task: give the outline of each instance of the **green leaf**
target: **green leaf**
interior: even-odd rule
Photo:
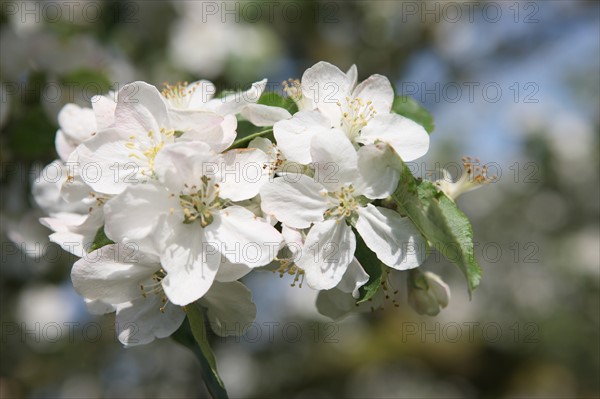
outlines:
[[[359,288],[359,297],[356,303],[359,304],[367,301],[375,295],[381,287],[383,272],[382,265],[375,253],[370,250],[359,234],[355,230],[356,240],[356,249],[355,256],[369,276],[369,279],[366,284]]]
[[[432,133],[434,129],[434,121],[432,115],[414,99],[408,96],[395,96],[392,107],[392,111],[410,119],[423,126],[428,133]]]
[[[69,72],[69,73],[60,77],[59,80],[63,85],[79,87],[88,88],[94,90],[94,94],[101,94],[109,91],[111,85],[110,81],[103,72],[96,70],[85,68],[81,68]]]
[[[274,92],[264,92],[259,99],[257,103],[270,106],[280,107],[286,109],[292,115],[298,111],[298,107],[295,101],[290,97],[284,97]]]
[[[194,338],[197,344],[199,351],[195,351],[197,356],[200,360],[202,371],[204,381],[212,397],[216,399],[227,399],[228,395],[226,390],[217,370],[216,360],[207,338],[207,334],[203,309],[196,303],[193,303],[185,307],[190,327]]]
[[[272,127],[266,129],[257,131],[246,135],[242,137],[237,139],[230,147],[230,149],[235,148],[243,148],[247,146],[254,138],[268,136],[272,135],[273,131]]]
[[[416,179],[405,164],[401,162],[402,169],[398,187],[392,197],[398,206],[398,210],[409,217],[428,241],[450,261],[456,264],[466,276],[470,296],[479,284],[482,272],[474,257],[473,234],[471,225],[465,214],[457,207],[455,203],[442,192],[437,190],[433,183]]]
[[[88,252],[92,252],[93,251],[101,248],[107,245],[114,244],[114,242],[107,237],[104,230],[104,226],[101,226],[98,230],[95,236],[92,244],[88,250]]]

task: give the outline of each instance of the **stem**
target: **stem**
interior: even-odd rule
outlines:
[[[253,133],[240,139],[235,141],[231,146],[230,148],[238,148],[242,147],[246,145],[255,138],[263,136],[273,132],[273,128],[271,126],[271,128],[261,131]]]

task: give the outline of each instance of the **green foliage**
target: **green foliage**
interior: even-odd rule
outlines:
[[[86,87],[97,91],[96,95],[108,92],[111,86],[111,83],[104,73],[95,70],[84,68],[71,71],[67,74],[60,77],[59,81],[68,87],[76,84],[75,88],[84,88]]]
[[[423,126],[427,132],[431,134],[435,127],[432,115],[414,99],[408,96],[396,96],[393,103],[392,110],[394,112],[410,119]]]
[[[472,228],[466,215],[443,193],[437,190],[433,183],[416,179],[402,161],[401,175],[398,187],[392,197],[398,206],[398,210],[409,217],[428,241],[450,261],[456,264],[465,274],[470,295],[479,284],[481,276],[481,269],[474,258],[473,237]]]
[[[88,251],[89,252],[99,249],[107,245],[114,244],[114,242],[107,237],[104,230],[104,226],[101,226],[98,230],[94,238],[94,240]]]
[[[359,288],[359,293],[360,295],[356,303],[358,304],[365,302],[372,298],[377,293],[381,286],[383,275],[382,265],[375,253],[370,250],[359,234],[355,232],[357,244],[355,255],[366,272],[369,276],[369,280],[366,284]]]
[[[298,107],[294,100],[290,97],[284,97],[274,92],[266,92],[262,94],[257,103],[259,104],[278,107],[283,108],[290,112],[292,115],[298,111]]]
[[[187,318],[192,333],[197,345],[198,350],[194,350],[201,364],[202,372],[204,381],[212,397],[216,399],[227,399],[228,395],[223,383],[218,373],[215,356],[208,341],[205,322],[204,311],[199,305],[193,303],[185,307],[187,314]]]

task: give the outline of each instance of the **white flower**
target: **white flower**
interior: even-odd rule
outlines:
[[[440,311],[448,305],[450,298],[450,291],[449,287],[440,277],[433,273],[429,272],[422,273],[417,269],[413,269],[410,273],[407,281],[408,285],[408,302],[411,307],[420,314],[424,314],[433,316],[437,315]]]
[[[156,157],[155,171],[159,181],[132,185],[105,205],[106,224],[105,229],[108,237],[117,242],[134,242],[141,248],[159,247],[161,263],[168,274],[163,281],[163,287],[171,302],[184,306],[203,296],[210,287],[220,266],[222,256],[232,263],[255,267],[267,265],[274,257],[282,241],[281,235],[267,222],[257,217],[250,211],[231,202],[248,199],[257,195],[261,182],[257,180],[248,180],[231,168],[237,166],[243,171],[248,164],[261,171],[267,157],[262,151],[249,149],[230,151],[222,155],[216,155],[205,142],[177,143],[165,147]]]
[[[210,145],[212,149],[218,152],[223,151],[234,141],[236,121],[208,111],[178,110],[167,106],[166,101],[155,87],[142,82],[135,82],[125,86],[119,91],[114,124],[110,127],[100,131],[92,138],[81,144],[76,151],[78,164],[83,180],[96,191],[107,194],[119,194],[129,184],[148,181],[154,177],[154,161],[157,155],[164,146],[175,141],[201,141]]]
[[[179,83],[175,85],[167,85],[162,93],[171,107],[179,109],[212,111],[226,118],[234,118],[237,113],[256,126],[271,126],[278,121],[291,118],[291,114],[286,110],[280,107],[269,106],[257,103],[265,89],[267,82],[267,78],[252,84],[251,88],[245,91],[228,94],[221,98],[214,98],[216,88],[212,82],[205,80],[196,81],[190,84],[184,83]],[[235,130],[236,124],[230,124]]]
[[[390,185],[377,186],[365,181],[361,175],[360,158],[365,154],[359,150],[358,154],[349,141],[344,139],[343,133],[335,129],[326,134],[313,137],[310,149],[310,155],[314,162],[314,176],[300,175],[279,177],[262,187],[261,194],[263,211],[274,216],[284,224],[297,229],[309,228],[302,253],[296,264],[305,271],[307,282],[314,289],[329,289],[337,286],[354,257],[356,241],[351,225],[355,227],[367,245],[385,265],[401,270],[417,267],[423,260],[422,248],[425,244],[419,233],[410,221],[391,210],[369,204],[370,200],[388,195]],[[362,162],[363,167],[371,162]]]
[[[114,114],[116,103],[113,92],[105,96],[96,96],[92,97],[92,108],[81,107],[72,103],[66,104],[61,110],[58,115],[58,121],[60,128],[56,134],[55,145],[57,153],[63,161],[67,161],[72,153],[78,145],[95,135],[98,130],[110,126],[114,121]]]
[[[461,195],[474,190],[484,185],[489,183],[496,178],[496,176],[488,177],[487,174],[487,168],[484,164],[483,168],[477,165],[481,162],[477,159],[474,160],[469,157],[465,157],[462,159],[465,171],[458,180],[454,182],[449,172],[443,168],[442,173],[442,178],[433,183],[450,198],[454,201]]]
[[[132,246],[115,244],[103,247],[89,254],[74,264],[71,275],[76,290],[92,305],[92,309],[108,313],[116,310],[116,325],[119,339],[125,346],[131,346],[149,343],[155,339],[169,336],[179,328],[186,316],[182,307],[173,304],[169,301],[163,289],[166,273],[162,268],[157,254],[140,252]],[[208,318],[211,326],[220,336],[240,330],[236,323],[248,323],[254,320],[256,312],[249,290],[242,283],[234,282],[216,282],[198,304],[208,309]]]
[[[388,79],[380,75],[373,75],[356,86],[356,71],[353,67],[348,73],[344,73],[336,67],[326,62],[319,62],[305,72],[302,78],[302,95],[312,100],[318,112],[309,110],[296,113],[291,119],[278,122],[274,126],[274,134],[280,148],[288,159],[305,164],[311,161],[309,150],[312,137],[324,134],[332,128],[342,130],[355,147],[375,144],[380,142],[389,144],[404,161],[410,161],[420,157],[427,152],[429,145],[429,137],[424,128],[411,120],[391,112],[394,95],[392,87]]]

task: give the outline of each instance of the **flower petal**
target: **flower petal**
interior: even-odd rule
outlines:
[[[354,257],[350,263],[347,270],[344,274],[340,282],[336,287],[338,289],[346,293],[352,293],[352,298],[359,298],[359,288],[368,282],[369,276],[364,270],[359,261]]]
[[[323,186],[306,175],[295,175],[276,178],[271,182],[266,183],[261,189],[260,193],[261,197],[261,208],[265,214],[273,216],[280,221],[285,224],[295,228],[307,228],[313,223],[323,219],[323,213],[329,208],[327,197],[327,193]]]
[[[152,131],[156,134],[160,131],[160,127],[169,127],[167,105],[165,100],[156,87],[141,81],[137,81],[126,85],[118,92],[118,99],[115,111],[115,124],[121,129],[131,134],[145,134]]]
[[[231,263],[224,257],[222,257],[220,267],[214,280],[224,283],[235,281],[243,277],[249,273],[253,269],[243,264]]]
[[[254,125],[259,127],[272,126],[278,121],[290,119],[292,115],[285,109],[280,107],[270,106],[262,104],[249,104],[241,111],[241,115]]]
[[[361,177],[356,187],[357,191],[362,194],[371,199],[380,199],[385,198],[391,195],[397,187],[399,178],[399,160],[394,150],[388,145],[384,143],[375,144],[362,146],[358,151],[358,166]]]
[[[199,300],[200,304],[207,309],[207,315],[209,323],[214,332],[220,336],[241,335],[244,330],[246,325],[253,322],[256,316],[256,306],[252,301],[252,296],[250,290],[242,283],[236,281],[227,283],[214,282],[211,288],[204,297]]]
[[[375,111],[379,114],[389,114],[394,100],[394,92],[391,84],[388,78],[382,75],[374,74],[359,84],[352,93],[354,98],[359,98],[366,102],[371,101]]]
[[[402,116],[395,114],[375,116],[361,131],[357,141],[363,144],[373,144],[379,141],[389,144],[405,162],[411,161],[424,155],[427,151],[429,147],[429,136],[423,127],[411,120]]]
[[[219,250],[230,262],[244,264],[250,267],[264,266],[273,260],[281,246],[283,240],[279,232],[268,223],[258,218],[250,211],[239,206],[230,206],[217,213],[213,213],[213,222],[205,228],[207,242],[218,247]]]
[[[356,223],[356,229],[368,246],[384,264],[398,270],[405,270],[417,267],[424,261],[426,244],[417,229],[409,219],[401,216],[396,212],[387,208],[377,207],[370,204],[357,210],[359,218]]]
[[[147,184],[130,186],[124,192],[108,201],[104,207],[106,235],[115,242],[130,242],[142,245],[143,240],[157,229],[162,216],[169,214],[171,208],[180,209],[179,198],[171,196],[163,186],[151,183]]]
[[[76,145],[91,137],[91,136],[97,129],[96,121],[94,111],[90,108],[84,108],[75,104],[69,103],[62,108],[58,115],[58,121],[64,135]]]
[[[303,95],[313,100],[318,108],[329,120],[332,126],[339,126],[341,119],[341,110],[337,103],[345,100],[345,97],[350,95],[351,89],[351,81],[349,77],[337,67],[329,63],[323,61],[316,64],[305,71],[302,77],[302,89]]]
[[[315,172],[315,180],[322,184],[329,191],[335,191],[345,184],[352,183],[356,178],[358,174],[356,151],[350,141],[343,132],[338,129],[332,129],[327,134],[314,136],[311,142],[311,155]]]
[[[71,273],[71,278],[74,286],[78,293],[89,300],[99,300],[111,304],[117,304],[133,300],[142,296],[139,283],[150,277],[161,268],[157,258],[142,256],[134,248],[123,245],[112,244],[103,247],[86,255],[74,264]]]
[[[142,298],[129,302],[118,305],[116,309],[116,320],[117,332],[119,340],[124,346],[129,347],[150,343],[156,338],[164,338],[169,336],[175,332],[181,325],[185,318],[185,313],[181,307],[168,303],[166,304],[162,303],[162,296],[158,295],[151,295],[146,298]]]
[[[162,281],[163,288],[170,301],[177,305],[183,306],[195,301],[201,297],[210,289],[221,262],[221,255],[215,247],[206,241],[202,227],[198,224],[184,224],[179,222],[169,226],[173,231],[166,243],[166,247],[161,254],[161,263],[167,272],[167,276]]]
[[[330,130],[330,123],[327,118],[317,111],[299,111],[291,119],[280,121],[275,124],[273,128],[277,145],[288,160],[302,164],[307,164],[311,162],[310,149],[310,145],[312,138],[316,135],[326,135]]]
[[[337,220],[330,219],[315,224],[310,230],[306,238],[302,254],[296,265],[305,270],[307,284],[312,288],[320,290],[333,288],[340,282],[349,265],[353,259],[356,246],[356,239],[351,227],[346,224],[344,220]]]
[[[269,161],[268,155],[258,149],[245,148],[243,149],[232,149],[221,155],[218,162],[218,172],[220,176],[220,196],[234,201],[240,201],[252,198],[258,195],[260,189],[264,184],[268,182],[270,176]]]

